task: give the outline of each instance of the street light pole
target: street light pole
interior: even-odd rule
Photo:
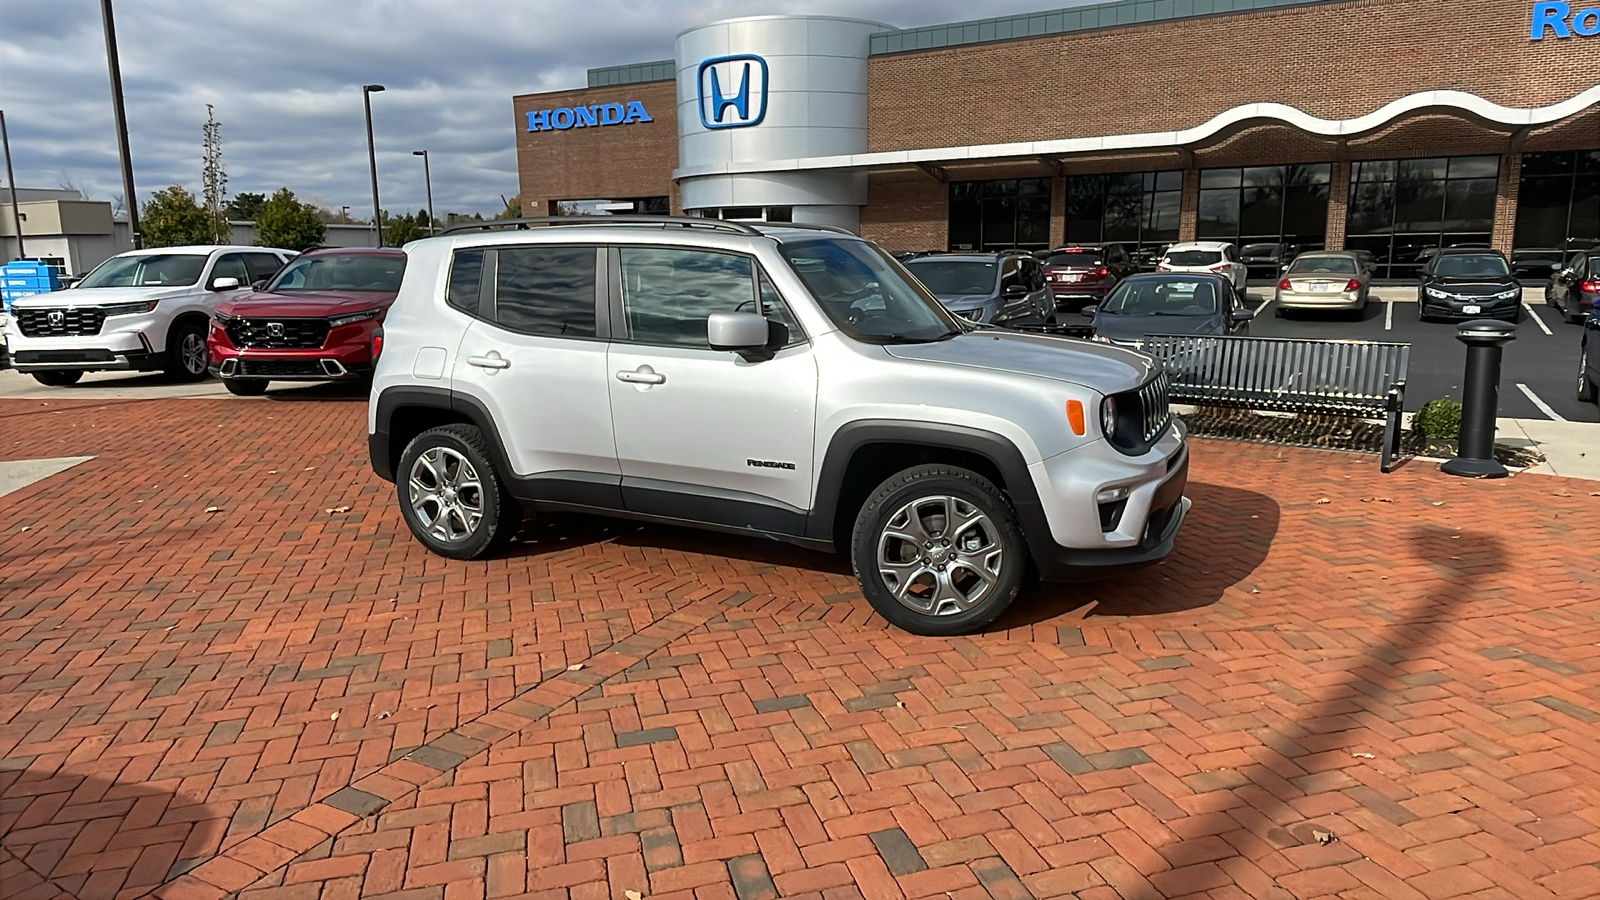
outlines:
[[[7,181],[9,186],[11,204],[17,243],[17,258],[25,258],[24,240],[21,215],[16,192],[16,186],[9,147],[9,140],[3,110],[0,110],[0,143],[3,143]]]
[[[412,151],[414,156],[421,156],[424,163],[426,192],[429,221],[429,236],[436,234],[436,229],[431,188],[431,174],[429,166],[429,155],[427,150]]]
[[[138,204],[135,191],[119,60],[111,0],[101,0],[101,7],[106,45],[115,124],[124,193],[125,206],[129,219],[131,237],[134,249],[142,249],[142,242],[138,214]]]
[[[380,248],[384,246],[382,233],[381,212],[376,165],[370,98],[371,93],[385,91],[384,86],[379,84],[368,84],[363,86],[363,97],[371,179],[372,197],[374,212],[374,227],[376,234],[376,246]]]

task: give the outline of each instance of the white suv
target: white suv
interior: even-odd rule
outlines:
[[[211,314],[221,297],[272,276],[294,253],[288,250],[243,246],[182,246],[128,252],[108,259],[70,289],[15,300],[5,332],[13,366],[47,385],[64,386],[77,382],[84,372],[102,370],[165,370],[171,377],[195,381],[207,376],[206,336]]]
[[[1166,251],[1157,266],[1158,272],[1199,273],[1217,274],[1230,279],[1237,293],[1243,298],[1246,291],[1248,269],[1241,259],[1237,248],[1232,242],[1198,241],[1175,244]]]
[[[1156,360],[1134,351],[1067,338],[1006,331],[956,319],[898,264],[870,242],[832,228],[630,216],[525,220],[461,229],[410,244],[402,288],[386,319],[369,408],[369,450],[374,471],[397,484],[399,511],[417,539],[431,551],[454,559],[479,558],[512,539],[527,509],[597,513],[775,539],[822,550],[848,549],[864,594],[878,612],[903,629],[924,634],[961,634],[993,621],[1016,596],[1030,562],[1046,580],[1072,580],[1156,561],[1168,554],[1188,508],[1186,433],[1168,412],[1165,375]]]

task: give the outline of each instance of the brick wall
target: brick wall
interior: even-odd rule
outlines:
[[[1504,155],[1501,160],[1495,210],[1495,222],[1492,241],[1494,247],[1509,255],[1512,251],[1513,245],[1517,203],[1520,191],[1521,164],[1522,158],[1520,153]]]
[[[670,175],[677,162],[676,82],[665,81],[519,96],[513,99],[520,194],[525,215],[547,215],[550,201],[671,195],[674,211],[681,210]],[[527,132],[527,111],[632,100],[642,101],[653,122],[555,131]]]
[[[1400,96],[1428,89],[1465,90],[1510,107],[1540,106],[1564,100],[1594,85],[1600,66],[1600,43],[1592,39],[1528,41],[1532,3],[1518,0],[1351,0],[1324,4],[875,57],[869,62],[870,149],[876,151],[1174,130],[1193,127],[1230,108],[1252,102],[1282,102],[1322,118],[1341,119],[1369,113]]]
[[[891,250],[944,250],[948,242],[948,184],[919,169],[902,172],[870,174],[868,181],[869,204],[861,210],[860,233]]]

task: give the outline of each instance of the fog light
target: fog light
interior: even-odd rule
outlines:
[[[1102,504],[1110,503],[1127,498],[1130,493],[1130,488],[1125,486],[1102,489],[1096,496],[1096,502]]]

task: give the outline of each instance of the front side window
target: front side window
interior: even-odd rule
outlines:
[[[120,287],[185,286],[197,284],[206,263],[208,256],[191,254],[144,254],[114,257],[99,266],[79,283],[78,288]]]
[[[852,339],[873,343],[919,343],[945,339],[962,333],[962,328],[916,278],[908,277],[904,269],[872,245],[858,240],[824,238],[780,245],[781,253],[832,322]]]
[[[249,274],[242,254],[228,254],[218,258],[211,275],[211,284],[220,278],[229,277],[237,279],[240,285],[248,285],[250,281]]]
[[[571,337],[596,337],[596,274],[597,248],[560,245],[501,247],[496,254],[494,320],[502,328],[526,334]]]
[[[320,254],[299,257],[284,268],[268,289],[275,292],[325,291],[331,290],[346,291],[398,292],[405,267],[406,258],[399,256],[365,254]]]
[[[790,327],[791,335],[798,331],[774,289],[764,282],[758,290],[757,279],[758,268],[750,257],[737,254],[678,248],[624,247],[619,249],[623,310],[627,339],[643,343],[708,348],[707,319],[714,312],[744,312],[761,313]]]

